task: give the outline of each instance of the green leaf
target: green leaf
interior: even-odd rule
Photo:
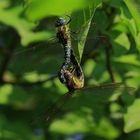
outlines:
[[[127,77],[127,81],[126,81],[128,85],[132,85],[131,86],[136,88],[137,90],[140,86],[140,79],[139,68],[136,69],[135,66],[134,68],[129,70],[129,72],[127,72],[125,76]]]
[[[103,11],[99,9],[98,8],[96,14],[95,14],[93,19],[95,20],[92,22],[95,22],[95,29],[100,30],[104,33],[106,29],[109,25],[109,21],[108,23],[109,19],[110,18],[106,15],[105,11]],[[98,18],[101,17],[103,18]]]
[[[130,48],[130,43],[126,34],[125,33],[121,33],[121,34],[117,36],[114,40],[114,42],[118,44],[122,47],[123,47],[127,50],[131,49]]]
[[[84,71],[84,75],[87,77],[88,77],[92,76],[93,72],[94,69],[96,64],[95,63],[92,59],[89,59],[89,61],[88,59],[84,65],[84,69],[83,67]]]
[[[7,104],[18,105],[22,105],[20,104],[24,103],[24,105],[27,100],[28,98],[29,100],[29,95],[27,95],[25,91],[21,88],[16,86],[13,86],[9,84],[7,84],[5,85],[0,87],[0,104]]]
[[[127,8],[123,6],[121,9],[121,14],[120,18],[121,16],[121,21],[120,22],[124,24],[128,29],[132,35],[136,43],[136,46],[139,51],[140,49],[140,45],[139,41],[140,33],[139,29],[136,28],[138,28],[139,27],[140,28],[140,27],[139,25],[140,25],[139,23],[138,25],[138,27],[137,27],[137,25],[135,19],[136,18],[129,17],[128,15],[129,11],[126,9]],[[133,6],[132,10],[134,8]],[[139,22],[139,18],[138,21]]]
[[[48,16],[58,16],[63,15],[68,13],[72,13],[70,12],[81,9],[87,6],[90,2],[91,1],[87,2],[86,0],[60,0],[62,1],[54,0],[39,0],[41,1],[37,0],[32,0],[29,5],[26,13],[27,17],[32,20],[38,20]]]
[[[113,139],[119,136],[119,132],[111,123],[108,119],[103,117],[101,118],[100,119],[99,123],[96,122],[96,120],[92,119],[92,114],[90,112],[86,112],[85,111],[86,116],[84,115],[84,111],[83,113],[76,114],[72,113],[66,115],[63,119],[64,120],[57,120],[53,122],[50,128],[50,131],[63,134],[67,134],[84,133],[90,133],[98,136],[103,137],[107,139]]]
[[[9,101],[9,96],[12,94],[13,88],[11,85],[3,85],[5,86],[0,87],[0,104],[7,104]]]
[[[87,37],[92,21],[92,19],[94,15],[94,13],[96,9],[99,5],[100,3],[101,5],[101,0],[95,0],[97,1],[93,1],[90,6],[87,7],[87,8],[82,11],[77,12],[72,14],[73,21],[71,25],[72,30],[80,30],[77,37],[78,41],[77,42],[75,41],[77,43],[73,43],[74,49],[79,62],[81,61],[82,56],[83,52]]]
[[[9,6],[9,0],[1,0],[0,3],[0,9],[5,8]]]
[[[140,103],[140,99],[136,99],[131,106],[128,106],[127,111],[124,116],[125,126],[124,125],[124,130],[127,134],[128,133],[135,130],[140,129],[140,116],[139,118],[140,114],[140,107],[139,109]]]
[[[115,24],[112,29],[112,30],[116,30],[120,32],[127,33],[128,33],[128,28],[121,22],[122,23],[118,22],[120,23]]]
[[[133,18],[131,19],[130,19],[126,16],[124,11],[126,10],[123,8],[121,8],[121,16],[120,14],[121,21],[120,22],[124,24],[129,30],[130,32],[133,36],[134,38],[137,34],[137,30],[135,24],[135,22]]]
[[[113,31],[110,31],[109,35],[111,39],[112,45],[113,46],[115,51],[114,50],[115,54],[116,55],[121,55],[126,53],[130,48],[130,42],[126,33],[115,30],[111,30]]]
[[[140,33],[140,7],[139,9],[140,2],[137,0],[124,0],[124,1],[128,8],[135,21],[137,29],[137,31],[139,31]]]
[[[113,60],[116,62],[124,63],[125,64],[129,64],[137,66],[140,66],[139,56],[138,58],[137,56],[133,54],[128,54],[130,55],[126,55],[114,58]]]
[[[136,44],[136,46],[140,52],[140,31],[135,38]]]
[[[32,42],[35,42],[50,39],[48,38],[52,37],[52,34],[51,33],[46,31],[38,32],[34,33],[32,30],[34,29],[36,25],[33,23],[28,21],[24,18],[21,18],[20,14],[23,12],[23,8],[21,7],[13,7],[15,8],[7,9],[0,9],[0,21],[5,24],[12,27],[17,30],[17,31],[21,37],[21,43],[25,46]]]
[[[123,4],[123,1],[121,0],[109,0],[109,4],[113,7],[118,8]]]

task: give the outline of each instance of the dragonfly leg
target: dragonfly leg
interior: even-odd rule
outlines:
[[[69,18],[69,21],[65,24],[68,25],[72,20],[72,19],[69,15],[65,15]]]

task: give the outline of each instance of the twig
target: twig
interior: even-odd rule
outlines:
[[[110,58],[110,54],[108,48],[106,46],[105,50],[106,54],[106,66],[111,79],[113,83],[115,83],[115,79],[114,75],[111,64]]]
[[[2,62],[0,68],[1,66],[0,73],[0,83],[3,83],[4,79],[4,75],[8,67],[11,60],[11,58],[16,47],[18,43],[19,39],[15,31],[12,30],[11,35],[12,36],[11,43],[8,49],[7,54],[6,52]]]
[[[101,41],[106,44],[105,50],[106,58],[106,66],[109,74],[112,82],[115,83],[115,78],[112,67],[111,62],[111,56],[112,46],[109,40],[110,39],[105,38]]]

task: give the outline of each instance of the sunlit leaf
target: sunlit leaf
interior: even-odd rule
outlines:
[[[136,0],[124,0],[124,1],[128,8],[135,21],[136,25],[138,31],[140,31],[140,25],[139,27],[140,23],[140,19],[139,21],[140,17],[140,10],[139,6],[140,2]]]
[[[86,0],[76,0],[78,1],[72,0],[63,0],[59,1],[55,0],[46,0],[48,1],[44,0],[39,1],[37,0],[32,0],[32,1],[28,7],[27,12],[28,19],[29,18],[33,20],[37,20],[48,16],[57,16],[64,15],[68,13],[71,13],[73,11],[84,8],[84,7],[88,6],[89,2],[90,2],[92,1],[87,2]]]
[[[94,15],[94,13],[96,9],[99,5],[100,3],[101,5],[101,0],[95,0],[97,1],[93,1],[90,6],[89,6],[85,9],[83,11],[78,11],[80,12],[75,13],[72,15],[73,19],[73,22],[71,26],[73,30],[76,29],[74,30],[78,29],[79,31],[77,39],[78,37],[78,39],[77,43],[73,43],[74,47],[73,47],[74,49],[79,62],[81,61],[82,56],[86,40],[86,38],[88,34],[91,24],[92,19]],[[81,13],[82,12],[82,15]]]
[[[139,56],[138,58],[136,55],[130,54],[131,55],[127,55],[121,56],[117,58],[117,57],[113,59],[114,61],[126,64],[132,64],[130,65],[140,66]]]
[[[1,0],[0,3],[0,9],[3,8],[5,8],[9,6],[9,0]]]
[[[85,64],[83,70],[84,68],[84,73],[86,77],[87,77],[91,76],[95,67],[95,62],[91,59],[89,59]]]
[[[140,116],[139,118],[140,112],[140,107],[139,109],[140,103],[140,99],[136,99],[132,105],[130,106],[128,106],[127,111],[125,114],[124,119],[125,123],[124,130],[127,134],[128,133],[132,131],[136,130],[140,128]]]
[[[119,136],[119,132],[110,122],[107,118],[101,117],[99,122],[97,122],[95,121],[97,120],[92,118],[92,114],[90,112],[86,112],[86,111],[82,113],[73,114],[71,113],[66,115],[63,120],[57,120],[53,122],[50,128],[50,131],[57,133],[66,134],[82,133],[87,134],[85,133],[89,133],[106,138],[111,139]],[[84,115],[85,114],[87,115]],[[105,130],[107,131],[104,131]]]
[[[12,27],[17,30],[17,31],[21,37],[21,43],[24,45],[26,45],[32,42],[43,41],[41,40],[46,40],[52,36],[50,32],[45,31],[39,32],[34,33],[32,30],[34,29],[36,25],[34,23],[30,22],[25,19],[20,17],[20,15],[22,12],[23,11],[23,7],[15,7],[7,10],[5,9],[0,9],[0,21],[5,24]]]
[[[127,81],[126,81],[128,85],[131,85],[137,89],[140,87],[140,80],[139,67],[138,69],[134,68],[136,69],[130,69],[130,71],[126,73],[126,77],[128,77]]]
[[[8,104],[17,105],[17,106],[22,104],[24,103],[25,105],[25,103],[29,98],[29,96],[25,93],[24,89],[23,91],[20,87],[13,86],[9,84],[6,85],[2,86],[1,85],[0,92],[0,104]]]
[[[139,42],[140,36],[140,32],[139,32],[136,37],[135,39],[136,43],[136,45],[139,51],[140,51],[140,40]]]
[[[120,23],[123,23],[125,25],[127,25],[125,26],[129,29],[130,33],[134,36],[132,37],[135,37],[137,33],[137,29],[136,28],[134,19],[131,18],[130,20],[125,14],[125,9],[123,8],[121,8],[121,16],[120,14],[121,20],[122,22]]]
[[[138,25],[137,27],[135,19],[132,18],[127,16],[126,14],[128,14],[128,10],[124,7],[122,8],[121,9],[121,24],[122,22],[125,26],[126,24],[127,29],[128,28],[134,39],[135,40],[137,49],[140,50],[140,45],[138,40],[139,36],[140,33],[138,32],[140,32],[138,28],[137,30]]]
[[[114,42],[119,44],[120,46],[125,48],[125,49],[129,50],[130,46],[130,43],[126,34],[124,33],[121,34],[117,37],[114,39]]]
[[[9,101],[9,96],[12,94],[13,88],[11,85],[4,85],[6,86],[1,86],[0,89],[0,103],[3,104],[7,104]]]

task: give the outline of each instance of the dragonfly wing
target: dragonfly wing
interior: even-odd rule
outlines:
[[[91,109],[92,110],[96,110],[98,104],[98,107],[108,103],[111,101],[117,100],[120,96],[121,95],[125,93],[126,94],[130,96],[132,96],[132,93],[134,93],[134,88],[125,86],[121,83],[116,83],[114,84],[110,84],[95,86],[86,87],[78,90],[73,91],[75,92],[70,92],[64,95],[52,106],[47,114],[46,120],[48,120],[52,118],[52,117],[56,117],[59,113],[59,115],[62,114],[64,115],[67,112],[76,112],[81,110],[85,108]]]
[[[105,103],[116,100],[123,94],[127,94],[131,97],[134,92],[134,88],[125,86],[120,83],[116,83],[118,84],[111,84],[96,86],[86,87],[82,89],[78,90],[77,90],[72,94],[72,98],[70,98],[70,99],[63,108],[65,108],[69,110],[68,108],[78,109],[79,108],[83,106],[94,107],[96,104]]]
[[[53,130],[58,133],[62,133],[64,132],[60,130],[65,130],[63,129],[64,127],[66,131],[67,129],[69,133],[73,132],[72,130],[74,129],[74,132],[84,132],[87,133],[96,134],[96,130],[99,129],[103,130],[103,131],[109,128],[111,128],[110,129],[112,133],[112,129],[114,129],[113,125],[111,123],[111,118],[110,120],[111,115],[115,115],[115,114],[119,113],[122,120],[122,118],[123,112],[119,110],[115,112],[111,112],[110,108],[111,106],[114,102],[110,102],[110,100],[114,95],[118,95],[114,98],[114,100],[121,101],[120,95],[128,95],[130,100],[130,98],[134,100],[133,96],[129,94],[122,94],[124,93],[128,93],[127,91],[133,90],[133,88],[128,87],[117,84],[118,85],[106,85],[95,87],[90,87],[79,90],[77,90],[71,94],[69,93],[70,96],[66,96],[70,98],[65,98],[65,102],[61,107],[61,115],[60,113],[60,109],[59,111],[55,111],[53,118],[55,118],[51,124],[50,126],[51,130]],[[116,105],[119,102],[115,102]],[[57,112],[59,112],[59,117],[57,113]],[[107,133],[106,130],[105,133]],[[68,129],[71,128],[73,129]]]
[[[66,102],[72,97],[72,93],[70,92],[67,93],[63,95],[53,104],[48,108],[46,113],[45,114],[44,118],[42,119],[45,121],[49,121],[53,119],[55,116],[56,118],[56,115],[60,114],[62,110],[61,109],[63,105],[65,105]]]
[[[23,53],[30,51],[31,51],[35,50],[39,48],[39,49],[43,47],[48,48],[49,47],[56,46],[58,46],[54,44],[58,44],[58,41],[56,37],[51,37],[53,38],[50,38],[46,41],[39,42],[31,44],[31,45],[26,48],[21,47],[19,50],[19,48],[15,50],[14,55],[20,54]]]
[[[131,87],[129,87],[125,85],[122,83],[109,83],[111,84],[107,84],[99,85],[91,86],[83,88],[83,92],[85,88],[85,90],[86,90],[90,89],[88,90],[92,89],[98,93],[102,92],[102,91],[106,92],[104,91],[110,91],[112,93],[114,91],[127,91],[129,94],[134,93],[135,88]]]
[[[87,37],[85,36],[84,38],[84,36],[81,38],[79,38],[76,36],[71,35],[72,42],[82,42],[84,40],[89,41],[87,40],[92,41],[92,40],[95,41],[100,41],[104,38],[106,37],[100,36]]]

